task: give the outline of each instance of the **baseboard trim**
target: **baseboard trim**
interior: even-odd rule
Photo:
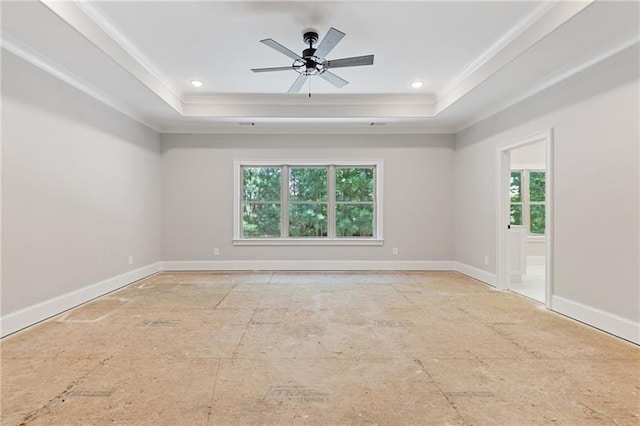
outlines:
[[[0,335],[3,337],[10,334],[30,326],[82,304],[148,276],[161,271],[162,266],[161,262],[156,262],[105,280],[27,307],[0,317]]]
[[[455,261],[452,269],[458,272],[485,283],[491,286],[496,287],[496,275],[492,273],[485,271],[467,264]]]
[[[627,340],[636,344],[640,344],[640,322],[630,320],[605,311],[554,295],[552,298],[552,303],[551,307],[553,311],[569,317],[606,332]]]
[[[453,270],[453,261],[351,261],[327,260],[281,261],[277,260],[257,261],[162,261],[162,269],[166,271],[183,271],[187,270],[212,271],[250,271],[254,270],[275,271],[279,270],[294,271],[310,270],[323,271],[334,270],[338,271],[371,270],[381,271],[388,270]]]
[[[432,271],[436,270],[455,271],[495,287],[497,275],[457,261],[319,261],[171,261],[157,262],[22,309],[0,317],[0,336],[5,336],[42,321],[155,273],[164,271],[241,271],[262,270],[266,271],[285,270],[290,271],[319,270],[353,271],[364,270],[385,271],[419,270]],[[552,310],[636,344],[640,344],[640,322],[630,320],[611,313],[554,295],[552,299]]]

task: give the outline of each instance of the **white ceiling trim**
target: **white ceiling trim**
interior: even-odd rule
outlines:
[[[112,35],[106,33],[103,27],[108,27],[109,23],[102,22],[102,26],[98,24],[72,1],[39,0],[61,19],[92,43],[99,49],[132,75],[159,97],[178,113],[182,115],[183,102],[164,82],[151,73],[141,60],[130,52],[121,44],[125,36],[118,40],[114,39]]]
[[[130,107],[75,77],[62,67],[6,38],[2,40],[3,47],[78,89],[154,130],[169,133],[292,133],[296,134],[319,133],[445,133],[458,132],[556,84],[638,42],[637,38],[591,60],[558,72],[533,87],[528,88],[508,101],[481,113],[464,124],[434,129],[429,119],[435,117],[468,94],[590,5],[594,0],[545,3],[522,20],[455,77],[440,97],[434,94],[408,95],[315,95],[310,99],[305,95],[251,95],[179,96],[175,88],[156,66],[131,41],[127,39],[105,15],[96,10],[95,6],[80,5],[72,2],[58,2],[51,0],[39,0],[49,9],[123,68],[182,116],[207,123],[204,128],[187,129],[188,125],[159,127],[150,122]],[[304,128],[296,126],[295,119],[352,118],[361,122],[348,124],[338,123],[333,128],[308,123]],[[291,126],[286,126],[279,122],[272,125],[238,126],[237,122],[260,120],[260,118],[285,120],[292,119]],[[367,126],[367,120],[384,123],[385,119],[408,119],[389,126]]]
[[[315,94],[310,97],[306,94],[262,94],[258,95],[248,94],[240,94],[232,96],[218,95],[203,95],[189,96],[184,98],[185,104],[217,104],[222,105],[235,104],[270,105],[274,104],[295,105],[358,105],[366,104],[413,105],[430,105],[435,106],[435,98],[432,94],[409,95],[354,94],[347,96],[340,96],[324,94]]]
[[[522,30],[497,52],[456,86],[436,101],[436,116],[451,106],[486,81],[553,32],[594,2],[594,0],[584,0],[582,1],[562,2],[556,3],[542,15],[537,15],[538,19],[533,23],[529,23],[528,27]]]
[[[2,34],[0,41],[1,47],[17,56],[36,67],[91,97],[142,124],[150,128],[159,132],[160,127],[146,119],[134,109],[124,103],[119,101],[105,92],[75,76],[66,69],[49,58],[25,45],[7,34]]]
[[[437,92],[436,98],[436,102],[444,97],[467,79],[474,73],[484,65],[491,60],[510,44],[514,42],[521,34],[532,26],[553,8],[559,0],[551,0],[541,4],[506,32],[485,51],[471,62],[456,76],[441,90]]]
[[[374,117],[378,119],[393,118],[433,118],[433,107],[429,105],[389,105],[383,104],[373,105],[369,104],[353,105],[311,105],[301,108],[296,105],[280,105],[276,104],[270,105],[222,105],[205,104],[201,105],[185,105],[185,117],[196,118],[200,117],[231,118],[235,117],[250,118],[254,117],[271,118],[285,117],[292,118],[332,118],[336,117],[357,118],[365,118]]]
[[[240,126],[236,125],[220,126],[213,128],[196,129],[189,126],[169,126],[162,129],[162,134],[254,134],[258,135],[267,134],[292,134],[296,135],[317,134],[338,134],[342,135],[349,134],[365,135],[370,134],[374,135],[385,134],[395,135],[400,134],[453,134],[453,129],[449,127],[435,127],[427,125],[404,125],[400,126],[386,125],[369,125],[365,123],[346,125],[316,126],[307,124],[303,126],[290,126],[274,125],[264,126],[258,123],[254,126]]]
[[[284,117],[291,118],[368,118],[373,117],[377,119],[392,118],[433,118],[435,109],[435,105],[429,96],[419,95],[352,95],[344,97],[337,97],[333,95],[315,95],[310,98],[306,95],[247,95],[225,96],[198,96],[190,97],[184,105],[184,116],[194,118],[214,117],[219,118],[226,118],[231,117],[252,119],[257,117],[268,118]]]
[[[142,53],[138,47],[126,37],[122,33],[116,26],[111,19],[94,6],[93,2],[85,1],[74,3],[108,35],[112,38],[130,55],[134,58],[150,73],[167,88],[169,89],[175,98],[181,98],[181,93],[170,80],[161,72],[159,67]]]
[[[280,110],[287,117],[307,116],[312,113],[296,110],[292,116],[287,113],[291,108],[281,108],[282,105],[295,105],[299,107],[309,108],[309,101],[302,96],[278,95],[264,96],[260,95],[196,96],[185,98],[177,94],[173,84],[160,72],[158,67],[149,59],[114,24],[108,17],[94,6],[82,3],[60,2],[53,0],[40,0],[55,13],[118,63],[184,117],[218,116],[227,117],[234,114],[238,117],[273,117],[276,110]],[[379,105],[374,115],[383,114],[387,111],[393,112],[392,118],[406,112],[406,117],[433,118],[463,97],[526,49],[509,52],[511,46],[519,41],[526,32],[551,11],[558,9],[558,3],[550,2],[540,6],[506,33],[503,37],[485,51],[456,77],[442,98],[435,94],[423,95],[423,99],[416,101],[417,97],[406,97],[407,102],[403,108],[398,108],[403,102],[398,102],[399,96],[381,95],[374,102]],[[322,97],[320,103],[339,106],[333,109],[333,117],[341,117],[356,109],[341,107],[345,105],[357,105],[366,109],[370,104],[371,99],[351,95],[343,96],[327,95]],[[593,0],[586,0],[573,9],[575,14]],[[367,113],[357,113],[347,117],[358,117],[372,115]],[[327,116],[326,109],[317,109],[323,116]],[[256,105],[261,105],[262,109],[256,109]],[[166,91],[172,93],[168,98]]]
[[[466,122],[454,128],[454,132],[459,132],[527,99],[595,65],[606,60],[623,51],[635,45],[640,44],[640,34],[599,55],[588,61],[577,64],[559,71],[545,80],[530,88],[515,95],[507,101],[490,109],[485,111]]]

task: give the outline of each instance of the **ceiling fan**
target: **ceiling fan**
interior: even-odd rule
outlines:
[[[303,41],[310,46],[303,51],[301,56],[270,38],[259,41],[294,60],[290,66],[251,69],[255,73],[291,70],[297,71],[299,75],[289,89],[287,93],[297,93],[310,76],[317,75],[338,88],[345,86],[348,82],[330,71],[328,69],[369,65],[373,65],[374,55],[369,55],[329,60],[325,59],[327,54],[339,43],[346,34],[332,27],[327,33],[318,46],[314,49],[313,45],[318,41],[318,33],[314,30],[307,30],[303,35]]]

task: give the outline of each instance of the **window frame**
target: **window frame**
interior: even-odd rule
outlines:
[[[298,161],[260,160],[234,160],[233,171],[233,245],[377,245],[383,245],[383,160],[344,160],[314,161],[302,160]],[[282,167],[280,200],[283,216],[281,220],[281,237],[270,238],[242,237],[242,213],[243,167]],[[289,176],[289,169],[300,167],[327,167],[328,171],[327,180],[328,200],[327,221],[328,237],[289,237],[288,210],[290,201],[288,188]],[[335,210],[337,204],[335,193],[336,188],[335,177],[335,167],[374,167],[374,237],[336,237]]]

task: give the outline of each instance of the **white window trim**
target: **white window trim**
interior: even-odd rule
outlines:
[[[383,245],[384,241],[383,236],[383,160],[355,160],[351,161],[341,160],[314,161],[304,160],[297,161],[291,160],[284,161],[264,160],[234,160],[233,173],[233,245],[276,246],[280,245],[287,246],[295,245],[306,246],[343,246],[354,245],[358,246],[375,245]],[[241,238],[241,231],[242,221],[241,217],[242,207],[241,191],[242,179],[242,166],[266,166],[264,167],[276,166],[280,167],[285,166],[293,167],[300,166],[321,167],[334,166],[339,167],[348,166],[361,167],[370,166],[375,167],[375,194],[376,198],[375,207],[375,236],[358,238],[331,238],[327,237],[309,238],[292,237],[274,238]],[[333,213],[329,213],[328,226],[335,227]],[[328,180],[332,181],[336,178],[329,173]],[[329,191],[330,197],[336,197]],[[283,186],[286,178],[283,175]],[[335,188],[335,182],[330,188]]]

